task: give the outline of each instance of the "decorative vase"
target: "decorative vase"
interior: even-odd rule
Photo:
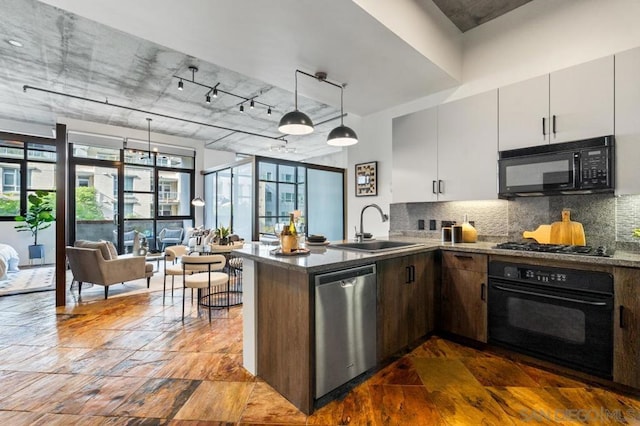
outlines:
[[[464,243],[473,243],[477,242],[477,231],[474,226],[470,224],[468,220],[468,217],[465,213],[464,217],[464,221],[462,224],[462,239]]]

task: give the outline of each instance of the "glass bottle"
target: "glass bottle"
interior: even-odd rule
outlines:
[[[295,224],[294,214],[292,213],[290,213],[290,218],[289,227],[288,225],[290,235],[297,237],[297,232]]]

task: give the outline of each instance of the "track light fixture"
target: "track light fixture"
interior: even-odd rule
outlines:
[[[183,90],[185,82],[199,86],[208,89],[205,95],[205,102],[210,105],[211,101],[211,98],[217,98],[219,93],[228,95],[240,99],[240,103],[249,102],[250,109],[254,109],[255,105],[261,105],[267,108],[267,115],[271,115],[272,106],[256,100],[254,99],[258,96],[250,97],[246,97],[217,88],[221,82],[217,82],[214,86],[210,86],[195,81],[195,73],[198,72],[198,68],[194,66],[190,66],[188,67],[192,74],[191,80],[187,79],[178,75],[173,75],[174,78],[178,79],[178,89]],[[244,112],[244,107],[242,105],[241,112]]]
[[[239,110],[242,114],[244,111],[244,106],[242,103],[239,108]]]
[[[311,133],[314,129],[311,119],[305,114],[298,110],[297,99],[297,74],[299,73],[339,88],[341,91],[341,124],[330,132],[326,143],[333,146],[347,146],[352,145],[358,142],[356,133],[343,123],[344,112],[343,107],[343,93],[345,85],[339,85],[327,80],[327,74],[324,72],[318,72],[314,75],[296,69],[295,78],[295,110],[284,115],[282,118],[278,129],[283,133],[295,135],[302,135]]]

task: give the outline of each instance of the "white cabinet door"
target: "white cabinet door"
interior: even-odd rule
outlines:
[[[440,200],[484,200],[497,198],[497,117],[497,89],[487,92],[438,106],[438,176],[441,187]]]
[[[616,195],[631,194],[640,194],[640,168],[638,164],[640,159],[640,47],[615,55],[615,124],[616,178]]]
[[[552,124],[551,143],[563,142],[614,134],[614,64],[613,55],[558,71],[550,74],[550,112]],[[554,116],[555,118],[555,133],[553,128]]]
[[[549,74],[500,88],[498,105],[499,113],[499,150],[505,150],[540,145],[549,143],[549,132],[550,128],[548,119],[549,111]]]
[[[393,157],[392,178],[392,199],[394,203],[403,202],[421,202],[437,200],[437,195],[433,193],[432,182],[437,180],[437,108],[433,108],[394,118],[392,124],[392,153]]]

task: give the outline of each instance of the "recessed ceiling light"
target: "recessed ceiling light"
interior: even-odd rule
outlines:
[[[23,44],[16,40],[10,39],[6,41],[11,45],[15,47],[23,47]]]

